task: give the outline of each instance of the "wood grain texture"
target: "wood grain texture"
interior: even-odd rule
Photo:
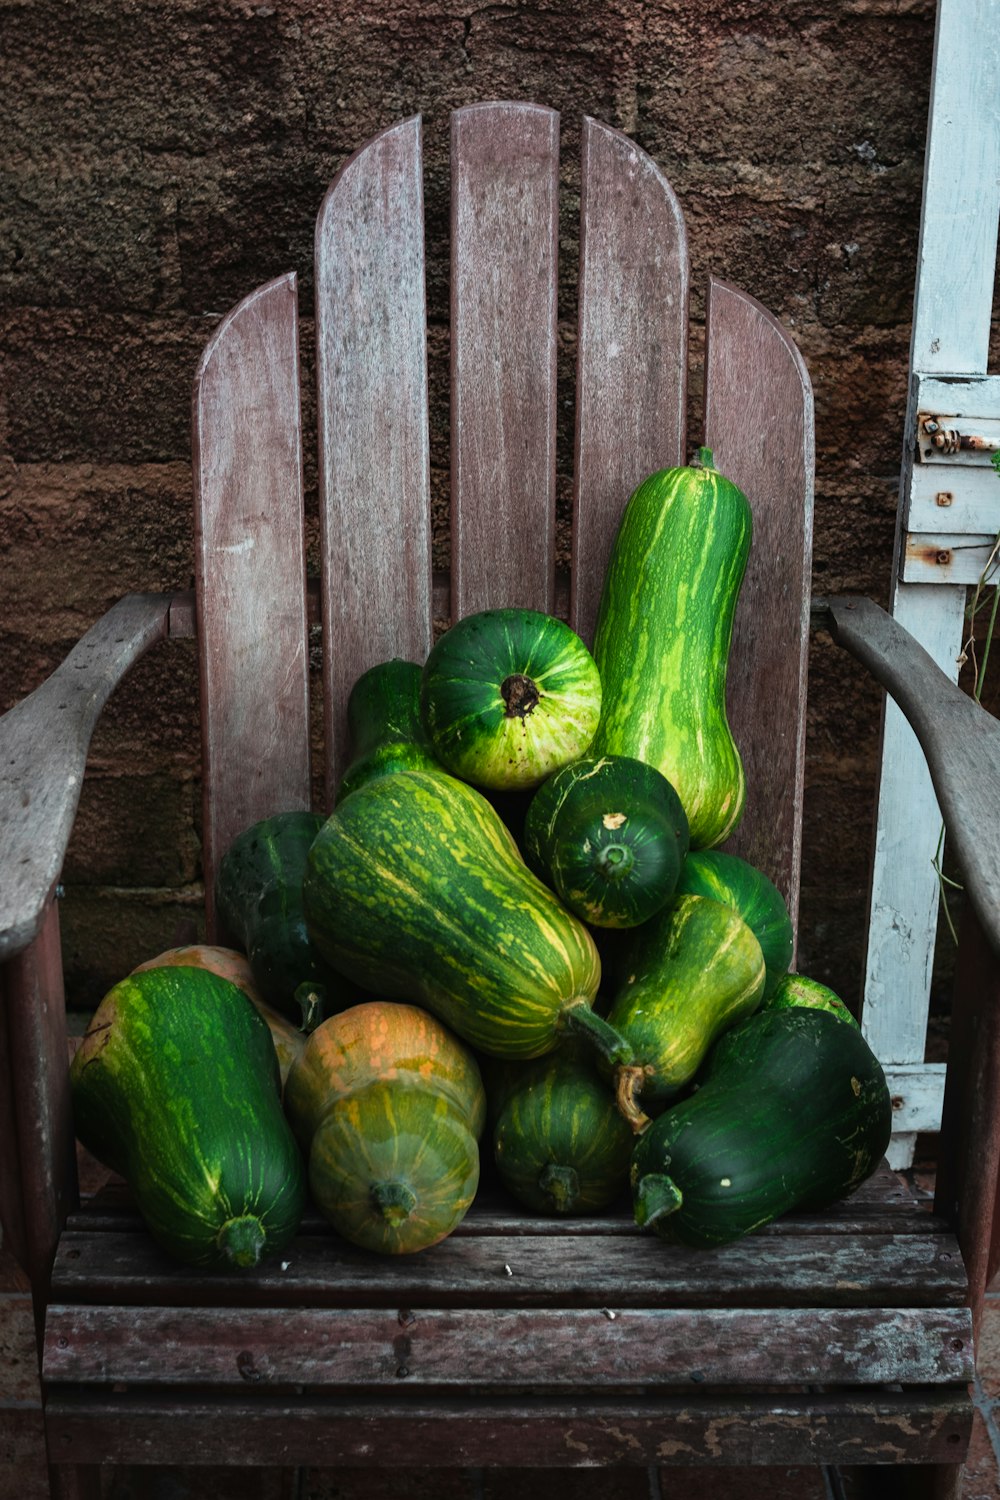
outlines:
[[[414,1465],[455,1468],[519,1465],[546,1468],[718,1463],[771,1465],[876,1462],[884,1464],[959,1464],[968,1448],[973,1410],[963,1393],[947,1389],[901,1393],[787,1394],[780,1398],[699,1396],[693,1390],[674,1397],[645,1397],[641,1402],[585,1397],[560,1403],[544,1397],[500,1402],[467,1397],[405,1400],[324,1399],[320,1396],[216,1395],[211,1400],[130,1393],[116,1397],[97,1391],[75,1401],[60,1391],[49,1396],[47,1415],[51,1451],[87,1464],[176,1462],[178,1431],[183,1433],[185,1461],[194,1464],[305,1464],[409,1469]]]
[[[950,679],[915,638],[895,619],[866,598],[828,600],[834,638],[860,660],[892,696],[918,738],[947,828],[950,845],[969,898],[993,952],[1000,955],[1000,907],[995,896],[1000,887],[1000,735],[1000,724]]]
[[[0,718],[0,928],[0,963],[24,949],[39,932],[50,894],[61,870],[79,799],[91,736],[106,701],[129,669],[150,646],[166,636],[170,595],[135,594],[124,597],[80,639],[68,656],[40,687]]]
[[[570,623],[589,644],[592,640],[607,561],[625,502],[638,484],[652,472],[684,462],[689,272],[685,226],[677,198],[656,164],[630,138],[588,117],[583,125],[573,542]]]
[[[210,941],[215,933],[213,885],[216,866],[235,836],[260,818],[310,806],[305,566],[296,279],[288,274],[255,290],[225,317],[205,349],[194,383],[192,423],[195,506],[195,579],[202,709],[203,791],[202,858]]]
[[[796,928],[799,902],[814,469],[813,400],[806,366],[788,334],[756,301],[732,286],[712,280],[708,306],[705,437],[718,469],[746,493],[753,513],[753,544],[735,618],[727,696],[730,725],[745,764],[748,790],[744,817],[725,847],[767,873],[783,893]]]
[[[452,480],[452,619],[492,607],[527,607],[551,613],[554,600],[558,179],[558,114],[531,104],[491,103],[463,107],[452,115],[451,452]]]
[[[144,1309],[51,1305],[46,1324],[42,1370],[45,1380],[151,1386],[210,1384],[238,1390],[242,1385],[303,1385],[375,1392],[406,1384],[483,1393],[560,1389],[613,1391],[647,1386],[851,1384],[957,1384],[973,1378],[971,1320],[967,1309],[788,1309],[482,1309],[390,1311],[339,1309]]]
[[[20,1159],[24,1270],[30,1277],[40,1316],[48,1290],[49,1275],[62,1225],[78,1199],[69,1080],[66,1024],[57,900],[49,900],[38,935],[31,945],[4,965],[2,997],[5,1010],[14,1120]]]
[[[328,1234],[299,1236],[276,1263],[239,1274],[206,1273],[172,1263],[143,1231],[112,1233],[65,1232],[54,1268],[53,1294],[55,1301],[138,1305],[386,1307],[629,1307],[898,1306],[963,1305],[969,1288],[954,1238],[938,1233],[785,1234],[752,1237],[708,1253],[670,1246],[644,1235],[578,1236],[568,1245],[564,1236],[449,1236],[431,1256],[376,1259]]]
[[[324,628],[324,677],[328,796],[331,801],[346,754],[346,699],[356,678],[369,667],[395,656],[422,662],[431,644],[431,556],[421,133],[417,117],[381,133],[342,167],[322,204],[316,227],[316,303]]]

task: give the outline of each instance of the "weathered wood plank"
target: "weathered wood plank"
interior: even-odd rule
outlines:
[[[65,1007],[57,900],[51,898],[38,935],[32,944],[4,966],[2,999],[5,1008],[15,1128],[19,1155],[24,1259],[22,1265],[31,1280],[39,1311],[44,1307],[51,1265],[65,1216],[78,1200],[68,1065]]]
[[[310,785],[304,529],[296,277],[288,274],[255,290],[225,317],[207,345],[195,377],[192,415],[195,504],[195,581],[202,710],[203,792],[202,856],[209,934],[214,935],[214,874],[218,862],[235,836],[255,821],[278,812],[310,807]]]
[[[348,160],[337,175],[322,205],[316,228],[316,304],[324,638],[324,677],[328,799],[331,803],[347,753],[346,702],[353,681],[369,667],[395,656],[422,662],[431,644],[431,540],[421,130],[418,116],[381,133]]]
[[[806,367],[790,336],[760,304],[736,288],[713,279],[709,293],[706,362],[705,433],[717,467],[746,493],[753,512],[753,542],[735,619],[727,693],[728,717],[745,765],[748,791],[743,819],[725,846],[768,874],[783,893],[796,928],[800,885],[802,807],[804,790],[805,716],[813,507],[814,444],[812,391]],[[767,733],[761,733],[762,706],[766,704]]]
[[[332,1306],[547,1307],[876,1306],[963,1305],[968,1286],[957,1244],[944,1235],[754,1236],[707,1253],[689,1250],[642,1235],[560,1237],[454,1236],[420,1257],[380,1258],[351,1247],[335,1236],[299,1236],[271,1266],[229,1275],[176,1265],[142,1232],[63,1235],[56,1260],[53,1293],[55,1301],[208,1306]]]
[[[1000,954],[1000,907],[995,896],[1000,887],[1000,821],[995,814],[1000,802],[1000,724],[957,686],[904,627],[871,601],[860,597],[828,600],[834,638],[860,660],[892,696],[919,740],[947,828],[951,850],[989,944]]]
[[[47,1411],[50,1450],[69,1460],[94,1464],[176,1462],[178,1430],[184,1433],[185,1462],[196,1464],[301,1464],[394,1467],[508,1467],[513,1460],[530,1467],[582,1467],[718,1463],[751,1464],[961,1462],[968,1447],[973,1410],[965,1392],[946,1389],[899,1393],[824,1395],[787,1394],[779,1399],[684,1396],[622,1401],[589,1398],[556,1402],[543,1397],[499,1403],[467,1398],[385,1402],[353,1398],[340,1402],[314,1397],[214,1397],[211,1401],[145,1398],[140,1395],[72,1400],[60,1393],[50,1396]]]
[[[538,105],[502,102],[471,105],[452,114],[451,455],[452,477],[452,619],[486,608],[521,606],[552,612],[554,598],[556,358],[557,347],[558,113]]]
[[[61,870],[77,807],[92,733],[108,698],[132,665],[152,645],[166,636],[170,595],[132,594],[120,600],[83,636],[61,664],[40,687],[0,718],[0,871],[0,963],[24,949],[40,930],[48,899]]]
[[[368,1391],[407,1385],[495,1391],[599,1388],[604,1392],[647,1386],[854,1384],[947,1384],[971,1380],[973,1372],[971,1318],[967,1308],[869,1309],[787,1309],[637,1310],[629,1308],[405,1310],[198,1309],[193,1311],[147,1308],[138,1319],[133,1308],[52,1305],[48,1311],[42,1368],[47,1381],[152,1385],[303,1385]]]
[[[675,195],[657,165],[625,135],[587,117],[582,136],[580,263],[576,398],[576,447],[570,624],[591,643],[607,561],[624,504],[635,487],[652,472],[684,462],[689,270],[684,220]]]

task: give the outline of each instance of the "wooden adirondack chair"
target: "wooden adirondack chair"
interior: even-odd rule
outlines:
[[[308,629],[319,605],[329,789],[344,761],[346,692],[362,670],[392,655],[422,659],[436,619],[508,603],[561,611],[588,638],[613,531],[628,493],[651,470],[686,460],[687,258],[681,210],[657,167],[626,137],[590,119],[584,122],[572,574],[567,603],[555,578],[557,115],[536,105],[490,104],[459,110],[452,118],[451,578],[432,577],[420,120],[411,119],[377,137],[343,166],[319,214],[316,271],[322,561],[318,598],[307,585],[304,558],[296,282],[287,274],[253,292],[218,325],[197,372],[193,409],[197,563],[196,597],[129,595],[93,628],[49,680],[0,722],[1,871],[0,1150],[4,1238],[34,1279],[54,1489],[83,1494],[103,1463],[437,1465],[880,1464],[884,1491],[905,1474],[931,1493],[953,1492],[970,1434],[975,1325],[994,1254],[1000,980],[999,730],[880,609],[863,600],[825,601],[812,612],[900,701],[927,753],[968,893],[935,1213],[886,1168],[848,1202],[825,1214],[797,1215],[711,1254],[671,1249],[618,1217],[552,1224],[494,1202],[476,1206],[451,1238],[420,1256],[381,1261],[350,1248],[313,1215],[284,1261],[238,1275],[206,1274],[167,1262],[120,1200],[77,1201],[55,887],[73,819],[91,731],[113,687],[142,652],[163,640],[197,634],[202,685],[205,891],[228,840],[255,818],[309,804]],[[729,707],[751,786],[746,818],[731,846],[770,873],[797,911],[804,745],[813,450],[810,382],[792,340],[750,296],[714,281],[708,299],[704,440],[754,504],[755,540],[738,619]]]

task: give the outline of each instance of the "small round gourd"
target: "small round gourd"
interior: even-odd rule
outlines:
[[[437,759],[453,774],[482,789],[499,790],[538,785],[545,777],[586,751],[597,725],[601,707],[601,681],[594,659],[581,638],[562,620],[536,611],[510,608],[477,612],[458,621],[437,640],[424,665],[421,692],[421,716]]]
[[[524,825],[524,854],[529,867],[555,890],[565,906],[590,925],[624,929],[639,925],[661,909],[674,892],[689,840],[687,820],[676,792],[656,769],[630,756],[582,757],[557,772],[538,788],[529,806]]]

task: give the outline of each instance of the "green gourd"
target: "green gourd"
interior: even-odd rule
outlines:
[[[677,892],[705,896],[734,908],[755,934],[763,951],[766,969],[765,997],[772,992],[788,969],[794,950],[794,930],[784,897],[768,877],[747,861],[727,852],[713,849],[690,852],[683,862],[677,885]]]
[[[594,653],[603,687],[602,715],[589,753],[631,755],[656,767],[677,790],[688,818],[693,849],[720,845],[740,821],[745,799],[745,772],[726,714],[726,680],[735,609],[747,562],[751,538],[751,511],[745,495],[713,467],[711,450],[701,449],[697,464],[660,471],[646,478],[627,501],[606,571],[595,634]]]
[[[438,639],[424,664],[421,692],[421,716],[436,757],[450,772],[482,789],[500,790],[537,785],[551,773],[586,751],[596,728],[601,706],[601,680],[593,657],[580,637],[562,620],[536,611],[510,608],[484,611],[462,618]]]
[[[444,772],[410,770],[369,782],[337,806],[311,848],[304,883],[305,910],[311,934],[330,962],[377,995],[421,1004],[477,1049],[496,1056],[528,1058],[550,1051],[570,1029],[584,1030],[620,1060],[627,1052],[591,1009],[600,979],[599,957],[589,932],[527,868],[502,820],[478,791]]]
[[[247,996],[232,982],[202,967],[167,966],[136,972],[113,987],[100,1004],[75,1055],[70,1074],[76,1131],[84,1147],[127,1180],[137,1207],[153,1237],[169,1253],[184,1262],[213,1267],[249,1266],[280,1251],[296,1233],[306,1198],[302,1157],[281,1108],[278,1062],[268,1027]]]
[[[527,864],[555,890],[565,906],[590,925],[625,929],[639,925],[664,906],[674,892],[688,844],[688,823],[676,792],[657,770],[629,756],[584,756],[558,771],[539,786],[529,806],[524,825],[524,853]]]
[[[828,1012],[849,1025],[857,1028],[859,1023],[843,1000],[831,989],[819,982],[803,975],[789,972],[783,976],[762,1003],[762,1009],[776,1009],[802,1006],[819,1008]]]
[[[374,777],[412,768],[434,769],[438,764],[425,734],[420,715],[421,665],[395,658],[370,668],[357,679],[348,698],[347,713],[351,758],[343,774],[336,793],[337,802]]]
[[[663,1113],[636,1144],[630,1173],[636,1222],[669,1241],[707,1249],[731,1242],[793,1209],[821,1209],[850,1194],[876,1169],[890,1140],[893,1105],[882,1069],[859,1031],[827,1011],[801,1006],[759,1011],[727,1032],[712,1052],[695,1092]]]
[[[694,1078],[710,1047],[723,1031],[758,1008],[764,987],[765,965],[760,945],[750,928],[731,908],[702,896],[684,894],[673,899],[665,909],[635,931],[623,956],[622,975],[605,1020],[632,1049],[632,1062],[618,1067],[615,1074],[619,1107],[638,1133],[649,1126],[648,1109],[660,1108]]]

